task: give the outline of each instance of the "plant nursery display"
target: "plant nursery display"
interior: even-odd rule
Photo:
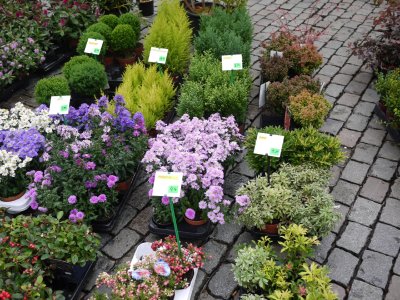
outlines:
[[[117,56],[121,65],[132,64],[136,59],[134,51],[139,39],[139,35],[134,31],[130,25],[126,24],[119,24],[113,29],[111,36],[111,49]]]
[[[61,117],[55,132],[48,135],[48,148],[42,156],[45,166],[44,170],[29,171],[32,182],[28,194],[31,199],[31,209],[54,214],[58,211],[63,211],[71,222],[87,222],[111,218],[119,201],[115,187],[118,182],[128,179],[136,169],[146,147],[146,131],[143,117],[139,112],[132,116],[123,106],[124,102],[122,96],[118,95],[114,98],[115,104],[114,116],[107,112],[108,101],[106,97],[99,98],[98,104],[87,105],[83,104],[78,109],[70,108],[69,114]]]
[[[12,219],[0,215],[0,290],[9,294],[9,299],[63,299],[61,291],[52,290],[53,281],[49,261],[58,260],[68,264],[84,266],[88,261],[95,261],[97,256],[97,250],[100,244],[100,239],[85,224],[72,224],[66,220],[62,221],[62,213],[58,213],[57,218],[46,215],[34,217],[20,215]]]
[[[145,121],[146,128],[150,129],[154,128],[156,121],[164,118],[165,114],[173,108],[173,99],[175,95],[175,91],[172,79],[167,71],[163,72],[157,71],[157,67],[153,65],[146,68],[143,63],[138,63],[127,67],[122,75],[123,80],[122,84],[116,89],[116,94],[119,94],[123,96],[125,100],[125,107],[132,113],[139,111],[143,114]],[[112,111],[114,107],[114,102],[112,102],[108,110]]]
[[[98,55],[96,55],[85,53],[85,49],[88,41],[89,39],[102,40],[103,42],[99,55],[104,56],[107,51],[108,47],[108,44],[106,38],[101,34],[97,32],[88,31],[88,32],[83,33],[80,37],[76,50],[79,55],[87,55],[95,57]],[[107,26],[104,24],[103,24],[103,25]]]
[[[273,82],[282,82],[288,75],[290,63],[286,58],[277,56],[273,56],[268,59],[263,57],[260,59],[261,71],[261,84],[268,81]]]
[[[179,254],[178,245],[174,236],[169,236],[162,240],[156,241],[152,243],[151,247],[154,252],[151,254],[142,256],[137,262],[131,264],[130,267],[122,265],[115,274],[110,275],[106,273],[101,273],[97,280],[97,287],[106,286],[111,289],[111,298],[108,295],[99,293],[90,299],[127,299],[125,297],[147,300],[167,300],[174,296],[175,290],[183,289],[189,286],[191,280],[188,276],[192,273],[194,269],[202,267],[205,256],[201,249],[191,244],[181,248],[182,255]]]
[[[117,16],[113,14],[106,14],[104,15],[99,17],[98,21],[107,25],[113,30],[119,23],[119,21],[118,16]]]
[[[308,231],[310,235],[315,235],[322,237],[328,234],[338,219],[338,215],[334,210],[334,202],[332,196],[328,193],[327,188],[330,175],[329,170],[317,168],[307,164],[292,166],[288,164],[283,164],[278,171],[272,174],[270,184],[265,176],[255,178],[247,183],[236,191],[236,195],[234,206],[235,215],[234,220],[250,229],[253,227],[263,231],[266,225],[275,224],[273,232],[266,232],[278,235],[278,226],[292,222],[304,226]]]
[[[144,39],[144,54],[143,52],[144,61],[148,63],[151,47],[162,48],[168,49],[168,54],[166,60],[165,66],[169,71],[171,73],[181,75],[185,72],[188,66],[190,58],[191,41],[192,37],[192,31],[189,25],[189,21],[183,8],[180,4],[179,0],[163,0],[158,8],[158,12],[149,30],[148,34]],[[157,66],[161,69],[161,64]]]
[[[378,74],[378,79],[376,83],[375,87],[377,91],[381,97],[380,101],[385,107],[387,111],[387,115],[390,116],[388,120],[395,128],[399,128],[400,124],[400,68],[398,68],[388,72],[385,76],[383,73]]]
[[[101,34],[103,37],[103,41],[107,44],[109,45],[111,42],[111,38],[112,30],[115,28],[111,28],[108,24],[98,21],[100,22],[95,23],[91,25],[86,29],[85,33],[93,32]]]
[[[271,246],[271,240],[265,237],[252,245],[243,245],[239,251],[233,269],[235,279],[250,295],[241,299],[271,299],[275,300],[282,299],[315,299],[334,300],[338,299],[336,294],[332,290],[328,276],[329,270],[325,267],[321,267],[313,262],[310,265],[306,260],[311,257],[313,250],[313,246],[320,244],[316,237],[307,237],[307,230],[300,225],[292,224],[287,227],[283,227],[279,230],[284,240],[279,242],[282,247],[281,252],[283,255],[282,259]],[[261,296],[256,298],[255,294]],[[253,293],[254,297],[250,296]],[[259,298],[262,296],[266,298]]]
[[[200,30],[198,35],[194,41],[194,45],[196,52],[201,53],[208,51],[212,53],[215,58],[220,59],[222,55],[242,54],[243,64],[244,67],[250,67],[250,53],[253,29],[252,26],[251,19],[246,8],[245,7],[241,7],[230,13],[220,8],[215,8],[212,15],[208,16],[202,16]]]
[[[177,112],[180,116],[186,113],[193,117],[207,117],[214,113],[218,113],[222,116],[226,117],[233,115],[239,124],[244,124],[248,105],[248,97],[251,85],[251,78],[247,69],[236,71],[231,71],[236,73],[234,80],[230,72],[222,71],[220,59],[214,58],[208,51],[204,55],[200,54],[196,54],[193,58],[190,65],[189,72],[185,82],[181,87],[181,91],[177,108]]]
[[[183,208],[183,214],[189,219],[209,219],[214,223],[225,224],[225,217],[224,212],[229,208],[231,201],[225,198],[223,193],[224,175],[224,167],[227,167],[237,153],[241,150],[240,145],[242,138],[233,117],[221,118],[217,113],[206,119],[200,119],[196,118],[190,119],[188,115],[184,115],[177,121],[169,125],[159,121],[156,126],[158,133],[156,138],[149,140],[150,149],[146,153],[142,161],[148,174],[152,175],[148,181],[153,184],[156,171],[183,172],[183,180],[180,198],[173,198],[173,203],[180,203]],[[156,197],[164,205],[168,205],[168,197]],[[151,189],[148,196],[152,195]],[[159,211],[155,211],[156,216]]]
[[[311,127],[296,129],[292,131],[287,131],[280,127],[269,126],[261,129],[250,128],[247,132],[246,139],[244,145],[247,150],[246,159],[250,167],[259,174],[265,171],[267,167],[267,157],[253,153],[258,132],[281,135],[285,136],[280,159],[274,157],[270,157],[272,170],[277,170],[282,163],[286,162],[293,165],[300,165],[304,163],[309,163],[317,167],[328,168],[342,161],[345,157],[341,149],[339,139],[320,132],[316,129]]]
[[[50,104],[51,97],[54,96],[70,95],[70,90],[67,79],[63,76],[51,76],[53,77],[44,78],[38,81],[35,87],[34,93],[35,99],[38,104],[45,104],[49,106]]]

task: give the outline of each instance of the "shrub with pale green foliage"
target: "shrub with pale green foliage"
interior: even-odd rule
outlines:
[[[180,0],[163,0],[158,8],[158,12],[151,26],[147,35],[144,40],[144,61],[148,62],[151,47],[164,48],[168,49],[168,54],[165,66],[172,74],[183,74],[186,70],[189,64],[191,47],[192,31],[189,25],[189,21],[184,8],[180,4]]]

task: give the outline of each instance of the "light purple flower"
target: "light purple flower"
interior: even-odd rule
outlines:
[[[38,207],[38,210],[41,212],[45,213],[49,210],[47,208],[43,207]]]
[[[99,200],[97,196],[92,196],[89,201],[91,202],[89,203],[96,204],[100,201]]]
[[[38,183],[42,181],[43,177],[43,172],[41,171],[36,171],[34,175],[34,182]]]
[[[249,205],[250,203],[250,198],[246,195],[238,195],[240,196],[236,196],[235,199],[236,203],[238,203],[241,207],[245,207]]]
[[[30,202],[30,207],[34,210],[36,210],[37,209],[39,205],[38,204],[35,200],[32,200],[31,204]]]
[[[194,219],[196,214],[195,210],[191,209],[193,208],[188,208],[185,213],[185,215],[188,219],[192,220]]]
[[[72,205],[76,203],[77,201],[77,197],[74,195],[72,195],[68,197],[68,203]]]
[[[85,169],[88,170],[94,170],[96,168],[96,164],[93,162],[87,162],[85,165]]]
[[[165,196],[164,195],[161,199],[162,204],[167,205],[169,205],[169,197]]]
[[[207,207],[207,203],[204,201],[200,201],[199,204],[199,208],[202,209],[206,209]]]
[[[80,211],[76,214],[76,218],[79,220],[83,220],[83,219],[85,216],[86,215],[82,212]]]
[[[153,191],[153,189],[150,189],[148,192],[148,197],[152,197]]]
[[[107,186],[110,188],[112,188],[116,183],[119,179],[117,176],[111,175],[109,177],[108,175],[107,182]]]
[[[98,197],[98,202],[102,202],[100,203],[106,202],[107,198],[105,194],[100,194]]]

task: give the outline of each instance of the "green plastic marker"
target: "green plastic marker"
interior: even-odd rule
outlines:
[[[172,218],[174,229],[178,246],[178,252],[180,257],[182,258],[181,244],[179,234],[175,213],[173,204],[172,199],[173,198],[169,197],[169,201]],[[169,190],[173,189],[174,190],[178,190],[178,187],[176,186],[171,186],[170,185]]]

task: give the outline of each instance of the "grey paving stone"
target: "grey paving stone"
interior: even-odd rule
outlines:
[[[323,48],[320,52],[321,56],[322,54],[324,58],[328,59],[335,53],[335,49],[327,48]]]
[[[237,240],[231,248],[226,258],[227,261],[232,262],[236,259],[237,255],[237,248],[240,244],[244,244],[244,243],[248,244],[252,242],[253,241],[253,237],[252,236],[249,232],[245,231],[239,236]]]
[[[228,176],[225,180],[224,188],[224,192],[228,195],[234,197],[237,189],[239,188],[246,183],[250,179],[247,177],[236,173],[232,173],[228,175]]]
[[[99,233],[101,239],[100,248],[102,248],[109,240],[113,238],[114,237],[110,234],[106,233]]]
[[[367,241],[369,235],[371,231],[371,229],[367,227],[357,223],[349,222],[346,227],[340,238],[337,242],[336,245],[340,247],[350,251],[358,255],[364,247]]]
[[[326,133],[336,136],[342,127],[343,126],[343,122],[335,120],[329,118],[327,119],[326,119],[324,124],[320,129],[320,131]]]
[[[388,293],[386,296],[385,300],[399,300],[400,298],[400,276],[393,275],[388,289]]]
[[[368,126],[368,127],[386,131],[386,129],[382,120],[378,118],[374,113],[373,115]]]
[[[360,195],[364,197],[379,203],[382,203],[385,197],[385,196],[389,189],[389,184],[386,182],[377,178],[373,177],[368,177],[367,180],[363,186]]]
[[[365,101],[373,103],[378,103],[380,97],[379,96],[375,90],[371,88],[367,88],[362,97],[362,100]]]
[[[339,74],[335,76],[332,80],[332,84],[333,83],[345,86],[346,85],[351,81],[352,77],[353,76],[349,75],[339,73]],[[330,50],[332,49],[326,48],[326,50]]]
[[[329,84],[325,91],[326,95],[336,98],[338,98],[342,93],[344,89],[344,86],[342,85],[340,85],[332,83],[330,84]]]
[[[331,193],[335,200],[335,201],[340,202],[349,206],[353,204],[355,198],[360,188],[359,185],[347,182],[348,181],[339,180],[337,184],[333,189]]]
[[[227,246],[221,243],[217,242],[213,240],[209,240],[203,247],[203,250],[207,256],[205,263],[203,268],[207,274],[211,274],[220,262],[221,259],[225,253],[227,249]]]
[[[357,73],[360,67],[355,65],[350,64],[346,64],[340,71],[340,73],[346,74],[349,75],[353,75]]]
[[[352,159],[358,161],[363,162],[368,164],[372,164],[377,153],[379,149],[378,147],[368,144],[362,143],[358,143],[353,154]]]
[[[192,294],[191,299],[192,300],[198,299],[198,294],[201,290],[207,278],[207,274],[202,270],[198,270],[198,271],[195,283]]]
[[[357,82],[353,80],[347,85],[344,91],[347,93],[355,94],[357,95],[361,95],[367,87],[367,84],[363,83]]]
[[[339,56],[340,55],[336,55],[332,56],[329,62],[332,65],[339,67],[341,67],[346,63],[347,57]]]
[[[354,109],[354,113],[362,115],[368,117],[370,117],[374,109],[375,105],[375,104],[363,101],[360,101],[356,106]]]
[[[390,197],[391,197],[395,198],[400,199],[400,178],[397,178],[394,182],[392,186],[391,185],[391,190]]]
[[[346,125],[345,126],[350,129],[357,131],[364,131],[368,124],[368,117],[363,116],[358,114],[352,114],[347,121]]]
[[[367,128],[367,129],[364,133],[361,139],[361,142],[373,145],[378,146],[378,147],[382,145],[382,142],[386,134],[386,131],[372,128]]]
[[[139,210],[141,210],[148,204],[150,200],[148,196],[148,192],[151,188],[151,185],[147,182],[146,182],[136,188],[135,193],[134,192],[128,202],[128,204],[135,208]]]
[[[245,160],[244,160],[238,164],[237,167],[234,168],[234,172],[239,173],[243,175],[245,175],[252,178],[253,176],[254,178],[255,174],[254,170],[250,169],[250,168],[247,161]]]
[[[236,288],[237,284],[234,278],[232,270],[232,264],[223,264],[216,273],[211,279],[208,285],[211,294],[215,296],[220,297],[224,299],[229,299],[231,295]]]
[[[336,166],[331,167],[330,172],[331,170],[331,176],[329,181],[328,184],[329,187],[334,187],[337,183],[340,177],[342,170],[342,168],[338,166],[334,165]]]
[[[332,285],[331,283],[332,291],[337,295],[338,299],[339,300],[344,300],[346,296],[346,290],[342,287],[338,285],[333,283]]]
[[[380,217],[380,221],[391,225],[400,228],[400,200],[391,198],[388,198],[386,201],[385,206]]]
[[[398,144],[388,141],[386,141],[379,152],[378,156],[381,157],[395,161],[399,161],[400,157],[400,148]]]
[[[314,251],[314,258],[318,263],[322,264],[325,260],[327,257],[328,253],[332,246],[336,238],[336,234],[335,233],[331,233],[325,237],[320,241],[320,245],[317,246]]]
[[[216,226],[212,235],[212,238],[217,241],[229,244],[233,243],[233,242],[240,233],[241,232],[243,227],[239,225],[235,224],[226,224],[222,225],[220,224]]]
[[[335,105],[331,111],[329,117],[330,115],[330,118],[341,121],[346,121],[351,114],[352,110],[350,107],[341,105]]]
[[[347,147],[352,148],[356,145],[358,140],[361,136],[361,132],[356,131],[345,128],[343,128],[340,132],[338,136],[340,141],[342,145]]]
[[[389,255],[393,257],[397,256],[398,252],[400,248],[400,231],[394,227],[382,223],[378,223],[373,234],[371,241],[369,245],[369,249],[373,250]]]
[[[361,184],[364,180],[368,171],[369,167],[369,165],[350,160],[347,164],[342,174],[341,178],[345,179],[346,180],[357,184]]]
[[[338,207],[337,210],[338,213],[339,211],[339,219],[336,223],[334,228],[332,231],[335,233],[339,233],[340,230],[341,232],[341,227],[342,227],[346,219],[347,215],[349,211],[349,207],[348,207],[345,205],[336,203]]]
[[[125,228],[113,239],[107,243],[105,247],[102,250],[103,252],[114,259],[118,259],[122,257],[140,240],[140,236],[134,231],[130,229],[126,228]]]
[[[373,300],[382,299],[383,295],[383,291],[381,289],[364,282],[359,280],[354,280],[353,284],[350,290],[348,300]]]
[[[133,229],[143,235],[146,235],[149,231],[148,227],[151,219],[153,215],[153,208],[150,206],[140,212],[132,221],[129,226],[132,230]]]
[[[391,268],[392,268],[393,258],[377,252],[366,250],[363,254],[362,262],[356,277],[362,279],[366,282],[375,286],[385,289],[389,276]]]
[[[331,40],[324,46],[328,48],[336,49],[340,48],[342,46],[343,42],[339,41]]]
[[[366,226],[370,226],[374,224],[377,218],[381,208],[381,205],[370,200],[360,197],[358,197],[355,202],[353,206],[349,215],[349,220],[352,221],[362,224]]]
[[[126,204],[122,211],[121,215],[119,215],[112,231],[112,234],[116,235],[123,228],[132,221],[132,220],[137,214],[137,210]]]
[[[320,75],[323,75],[331,77],[339,71],[339,68],[335,66],[331,65],[325,65],[319,72]]]
[[[350,253],[345,251],[338,248],[336,248],[330,253],[327,264],[330,269],[329,277],[336,282],[340,283],[347,286],[352,278],[353,274],[358,263],[358,258]]]
[[[97,261],[88,278],[84,287],[84,291],[89,291],[95,286],[98,275],[103,272],[107,272],[111,270],[115,263],[114,261],[104,256],[99,256]]]
[[[210,300],[219,299],[217,298],[216,298],[208,294],[209,293],[205,290],[203,290],[201,294],[200,294],[198,299],[201,300]]]
[[[371,80],[373,76],[371,73],[361,72],[359,73],[355,76],[354,81],[368,84]]]
[[[395,274],[400,275],[400,256],[398,256],[396,260],[396,262],[394,266],[393,271]]]
[[[346,106],[353,107],[357,104],[360,98],[360,96],[355,94],[345,92],[340,98],[338,101],[338,104],[341,104]]]
[[[391,180],[394,175],[395,172],[397,167],[397,162],[381,158],[378,158],[372,166],[371,173],[372,176],[375,176],[382,179],[387,181]]]

